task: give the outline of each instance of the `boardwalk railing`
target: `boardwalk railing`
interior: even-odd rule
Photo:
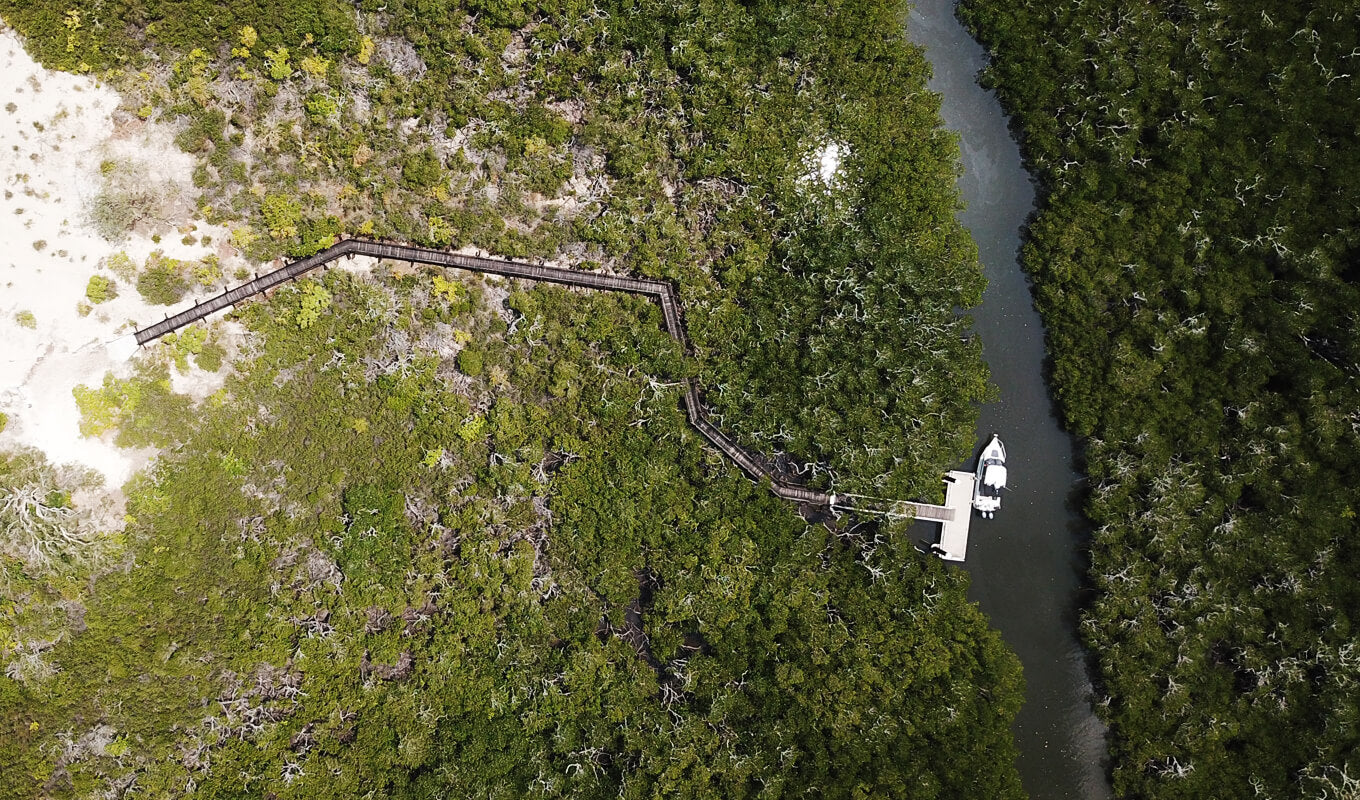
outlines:
[[[344,256],[358,255],[465,270],[528,280],[643,295],[656,299],[662,309],[666,331],[689,352],[690,348],[681,317],[679,298],[672,283],[525,263],[412,246],[377,242],[360,239],[346,239],[331,247],[252,280],[135,332],[136,343],[143,345],[208,316],[275,287]],[[941,520],[953,520],[957,509],[929,504],[853,496],[841,496],[802,486],[771,470],[712,425],[704,412],[694,380],[687,379],[683,402],[689,423],[710,443],[740,467],[754,481],[768,480],[772,492],[781,498],[815,506],[830,506],[889,515],[913,513],[920,517]]]

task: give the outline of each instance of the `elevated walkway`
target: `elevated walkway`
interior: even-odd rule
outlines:
[[[313,255],[288,264],[135,332],[136,343],[143,346],[165,335],[320,268],[341,257],[358,255],[607,291],[619,291],[651,297],[660,305],[666,330],[689,354],[690,348],[682,319],[682,308],[676,290],[669,282],[518,262],[428,248],[350,238]],[[796,484],[770,468],[711,424],[704,411],[695,382],[687,379],[682,400],[689,424],[754,481],[770,480],[770,489],[777,497],[795,502],[891,516],[909,516],[942,522],[943,530],[936,552],[947,560],[962,561],[966,551],[973,477],[970,473],[950,472],[945,506],[829,493]]]

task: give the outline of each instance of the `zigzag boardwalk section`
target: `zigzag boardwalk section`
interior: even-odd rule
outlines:
[[[646,296],[659,302],[667,332],[690,353],[677,292],[670,282],[635,278],[498,259],[421,247],[347,238],[329,248],[256,278],[135,332],[136,343],[143,346],[163,336],[326,265],[339,258],[358,255],[605,291],[617,291]],[[946,479],[946,504],[941,505],[828,493],[793,483],[769,468],[715,427],[705,415],[696,384],[688,378],[682,400],[689,424],[755,482],[767,481],[770,489],[777,497],[802,504],[830,507],[889,516],[910,516],[942,523],[941,540],[932,550],[947,560],[964,561],[971,514],[972,474],[952,471]]]

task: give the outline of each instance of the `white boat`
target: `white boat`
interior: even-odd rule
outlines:
[[[1006,488],[1007,476],[1005,448],[998,435],[994,434],[979,457],[976,472],[972,504],[983,518],[992,518],[1001,506],[1001,493]]]

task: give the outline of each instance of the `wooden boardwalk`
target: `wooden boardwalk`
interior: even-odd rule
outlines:
[[[135,332],[136,343],[140,346],[326,265],[339,258],[358,255],[607,291],[620,291],[654,298],[661,307],[666,331],[690,353],[677,292],[669,282],[510,261],[441,250],[358,239],[345,239],[329,248],[247,282]],[[945,558],[961,561],[966,548],[968,524],[971,517],[971,473],[969,486],[959,506],[953,482],[948,482],[946,505],[942,506],[907,501],[885,500],[853,495],[837,495],[799,485],[770,469],[712,425],[704,411],[694,380],[688,378],[682,400],[689,423],[710,443],[740,467],[746,475],[757,482],[768,480],[771,491],[780,498],[812,506],[822,506],[894,516],[909,516],[942,522],[941,545],[935,550]]]

